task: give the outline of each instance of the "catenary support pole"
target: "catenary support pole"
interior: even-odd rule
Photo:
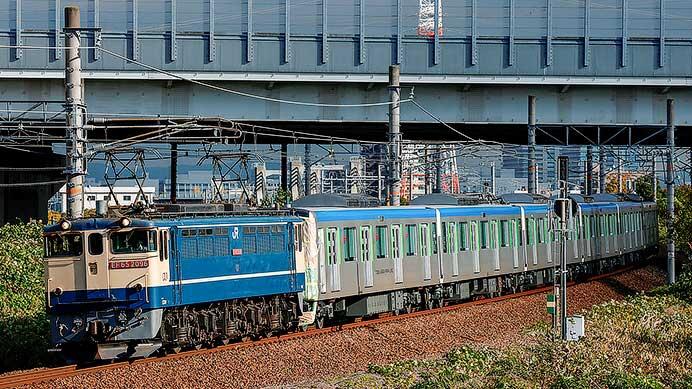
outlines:
[[[308,142],[304,146],[304,160],[305,164],[304,169],[304,187],[305,191],[304,192],[306,196],[311,194],[310,178],[311,172],[310,174],[311,162],[311,146]]]
[[[170,200],[173,204],[177,203],[177,182],[178,160],[178,143],[171,143],[171,150],[170,173]]]
[[[400,118],[400,69],[398,65],[390,65],[389,70],[389,91],[391,104],[389,106],[389,127],[390,167],[389,171],[390,195],[390,205],[395,206],[400,206],[401,184],[401,162],[400,153],[401,149]]]
[[[651,165],[652,172],[652,178],[653,198],[654,202],[656,202],[657,201],[658,183],[656,168],[656,156],[654,155],[652,159],[652,167]]]
[[[424,194],[429,194],[431,193],[430,186],[431,186],[430,181],[430,169],[429,162],[430,164],[429,151],[429,145],[427,144],[423,147],[425,147],[424,152],[424,162],[425,160],[424,169],[424,179],[425,183]]]
[[[65,25],[65,45],[67,49],[65,61],[65,106],[67,114],[66,160],[67,166],[66,172],[67,214],[68,218],[79,218],[83,217],[84,199],[83,188],[85,175],[87,171],[86,160],[86,133],[84,127],[84,119],[85,107],[83,99],[80,48],[80,12],[79,7],[69,6],[64,9]]]
[[[435,182],[434,193],[442,193],[442,165],[441,161],[442,157],[442,146],[438,144],[436,149],[435,168]]]
[[[599,186],[599,193],[603,194],[606,193],[606,170],[605,161],[606,163],[605,154],[605,148],[600,142],[600,127],[599,129]]]
[[[676,279],[675,270],[675,237],[674,220],[675,210],[674,206],[675,190],[675,173],[674,164],[675,142],[675,105],[673,99],[667,99],[667,152],[666,175],[667,197],[667,217],[666,221],[667,239],[667,267],[668,275],[667,280],[668,284],[674,283]]]
[[[561,155],[558,159],[559,185],[560,189],[560,213],[561,245],[560,268],[560,304],[561,334],[563,340],[567,340],[567,249],[568,205],[569,203],[567,198],[568,192],[568,158]]]
[[[586,172],[585,185],[585,189],[584,193],[587,195],[593,195],[593,149],[591,145],[587,146],[586,162],[586,166],[585,168]]]
[[[496,194],[496,179],[495,174],[496,169],[495,162],[491,161],[490,169],[491,181],[491,192],[494,197]]]
[[[536,96],[530,95],[528,98],[528,172],[528,183],[527,187],[528,193],[534,194],[537,193],[537,186],[536,179],[537,175],[536,150]]]
[[[281,173],[281,189],[285,194],[288,190],[288,157],[287,144],[282,142],[281,147],[281,156],[280,160],[281,166],[280,165]]]
[[[622,164],[623,166],[622,160],[622,156],[620,150],[620,148],[618,148],[616,153],[617,157],[617,162],[616,160],[617,168],[617,189],[618,193],[622,193],[623,191],[623,179]]]

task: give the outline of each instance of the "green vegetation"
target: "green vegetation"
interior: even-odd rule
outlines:
[[[546,325],[534,325],[528,334],[533,341],[530,346],[496,350],[474,346],[465,346],[450,352],[440,359],[403,361],[383,366],[371,366],[367,374],[340,381],[338,385],[343,387],[450,388],[579,388],[692,388],[692,274],[688,271],[676,285],[659,289],[648,295],[637,295],[618,302],[608,302],[595,307],[587,315],[587,336],[578,342],[564,342],[552,339]]]
[[[45,350],[49,347],[48,335],[49,329],[44,305],[42,224],[35,222],[24,224],[10,224],[0,227],[0,372],[46,364],[51,361]]]

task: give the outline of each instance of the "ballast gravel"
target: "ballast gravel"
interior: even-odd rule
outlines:
[[[169,360],[156,361],[45,382],[34,387],[53,388],[211,388],[222,387],[233,388],[283,386],[348,375],[366,370],[369,364],[384,364],[404,359],[432,357],[464,344],[472,343],[501,348],[529,341],[525,329],[541,321],[548,322],[551,318],[546,312],[546,294],[542,293],[488,304],[464,306],[454,310],[423,316],[408,318],[290,340]],[[649,266],[599,280],[576,285],[569,289],[569,311],[578,312],[587,309],[593,305],[651,289],[664,283],[665,275],[657,268]]]

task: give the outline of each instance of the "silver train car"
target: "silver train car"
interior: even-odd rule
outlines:
[[[509,293],[553,282],[556,267],[559,263],[559,244],[556,229],[557,219],[548,204],[519,203],[508,205],[427,205],[370,208],[318,207],[298,207],[298,215],[303,218],[306,250],[306,295],[317,302],[313,308],[316,326],[321,327],[326,321],[359,317],[389,312],[397,313],[442,306],[447,302]],[[581,275],[600,273],[617,266],[640,260],[644,254],[653,250],[657,242],[657,211],[655,203],[621,200],[615,197],[602,197],[596,201],[575,203],[567,238],[569,275],[573,280]]]

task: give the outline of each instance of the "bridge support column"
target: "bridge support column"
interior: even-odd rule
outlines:
[[[537,175],[536,152],[536,96],[530,95],[528,98],[528,173],[528,180],[527,187],[528,193],[534,194],[537,193]]]

